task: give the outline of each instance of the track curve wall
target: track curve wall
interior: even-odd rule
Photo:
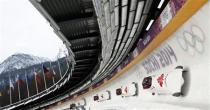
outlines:
[[[85,100],[84,108],[87,110],[128,110],[151,109],[209,109],[210,102],[209,98],[210,94],[210,82],[209,72],[210,74],[209,61],[210,57],[209,52],[209,39],[210,31],[209,33],[210,25],[209,17],[210,15],[210,3],[208,2],[186,22],[174,33],[165,41],[144,59],[127,71],[127,72],[111,82],[111,83],[104,86],[94,91],[79,98],[74,99],[70,101],[61,104],[49,109],[64,109],[69,108],[71,104],[75,103],[77,105],[84,106],[77,103],[81,101],[81,100]],[[185,82],[185,86],[183,89],[183,95],[180,97],[175,97],[171,95],[167,94],[158,95],[154,95],[149,91],[143,90],[142,83],[143,78],[148,76],[157,75],[163,73],[167,73],[172,71],[178,66],[182,66],[186,71]],[[126,86],[128,89],[133,82],[137,85],[138,94],[134,96],[123,97],[116,95],[116,89]],[[110,98],[100,101],[94,101],[94,96],[98,95],[99,97],[106,91],[110,91]],[[173,89],[174,88],[169,86],[167,90]]]

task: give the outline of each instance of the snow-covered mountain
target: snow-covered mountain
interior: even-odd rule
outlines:
[[[20,53],[16,54],[15,54],[9,57],[0,64],[0,75],[3,72],[10,71],[18,69],[27,67],[33,65],[48,61],[50,60],[45,58],[44,58],[31,55],[27,54]]]

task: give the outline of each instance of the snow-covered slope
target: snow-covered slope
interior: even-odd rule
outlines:
[[[27,67],[33,65],[38,64],[49,60],[45,58],[44,58],[31,55],[27,54],[19,53],[17,54],[15,54],[9,57],[0,64],[0,75],[3,72],[10,71],[18,69]]]

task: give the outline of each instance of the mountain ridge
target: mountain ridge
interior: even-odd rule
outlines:
[[[49,59],[45,58],[32,55],[23,53],[16,53],[10,56],[2,62],[0,64],[0,74],[4,72],[12,71],[23,68],[28,67],[33,65],[42,63],[47,61],[51,61]]]

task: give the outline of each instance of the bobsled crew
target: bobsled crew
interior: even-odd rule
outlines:
[[[164,95],[168,95],[176,97],[182,97],[180,96],[184,95],[182,89],[186,81],[185,80],[184,75],[186,72],[186,70],[184,70],[183,66],[177,66],[171,71],[158,74],[149,76],[145,76],[140,82],[142,83],[139,86],[137,82],[133,82],[129,84],[125,85],[123,85],[120,87],[115,89],[115,91],[107,90],[100,92],[95,95],[93,95],[93,101],[97,103],[98,102],[99,103],[105,101],[111,100],[114,94],[116,96],[120,96],[123,98],[130,97],[134,97],[138,96],[139,92],[139,89],[142,89],[144,93],[145,92],[151,93],[151,95],[157,95],[155,96]],[[86,110],[85,106],[87,105],[85,98],[75,103],[71,103],[70,106],[71,107],[67,110]]]
[[[165,73],[157,74],[159,75],[148,76],[143,79],[142,84],[143,89],[152,93],[152,95],[171,95],[177,97],[181,96],[183,95],[182,88],[184,84],[185,81],[183,76],[185,73],[183,66],[177,66],[173,71]]]

